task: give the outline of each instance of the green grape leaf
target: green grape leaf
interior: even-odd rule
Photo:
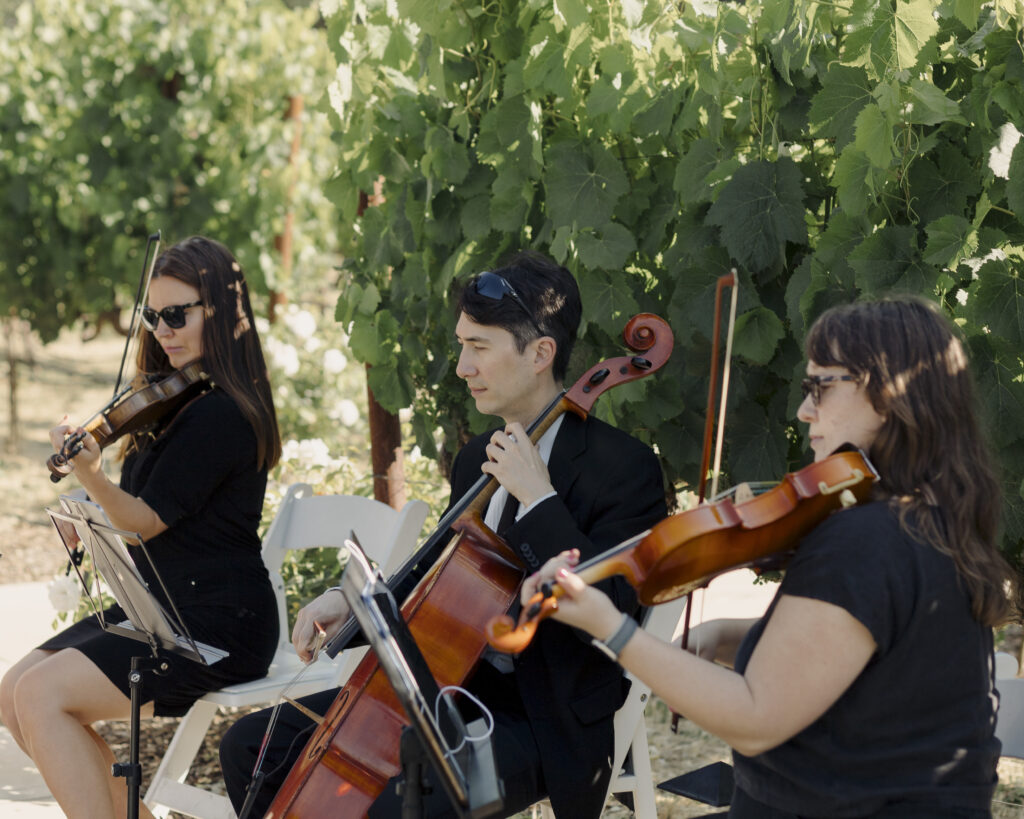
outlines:
[[[735,355],[743,357],[756,364],[761,365],[767,364],[774,355],[779,343],[785,335],[785,327],[776,314],[764,307],[758,307],[737,317],[736,321],[733,351]]]
[[[786,242],[804,242],[807,236],[803,213],[803,193],[800,169],[791,159],[783,158],[774,163],[759,161],[739,168],[730,182],[726,184],[708,213],[706,222],[721,227],[723,240],[731,255],[744,265],[757,270],[764,270],[780,263],[785,257]]]

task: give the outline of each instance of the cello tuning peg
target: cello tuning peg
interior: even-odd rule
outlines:
[[[641,356],[634,356],[631,360],[631,364],[638,369],[643,370],[649,370],[653,366],[651,361]]]

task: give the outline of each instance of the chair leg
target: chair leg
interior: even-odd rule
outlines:
[[[184,781],[201,746],[219,706],[201,699],[196,701],[188,712],[182,719],[155,773],[143,801],[157,819],[165,819],[170,809],[158,803],[162,785],[166,783],[175,783]]]
[[[652,770],[645,723],[640,719],[632,743],[630,752],[633,774],[633,788],[634,814],[637,819],[657,819],[657,813]]]

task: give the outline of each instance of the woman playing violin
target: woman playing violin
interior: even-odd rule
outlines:
[[[101,506],[115,527],[139,533],[193,639],[228,651],[230,656],[209,666],[175,657],[167,675],[144,674],[144,715],[180,716],[206,691],[264,676],[276,646],[278,626],[274,593],[260,555],[259,525],[268,470],[278,460],[281,446],[267,373],[242,270],[229,251],[214,240],[194,236],[167,250],[157,259],[142,320],[145,330],[136,362],[140,375],[164,377],[198,360],[209,377],[209,388],[148,432],[127,438],[119,486],[111,482],[102,471],[100,448],[92,434],[85,434],[81,451],[73,457],[74,473],[92,500]],[[126,786],[111,776],[112,753],[91,725],[94,721],[125,718],[130,714],[129,677],[131,657],[140,651],[135,641],[102,631],[94,617],[73,624],[31,652],[10,669],[0,684],[0,715],[21,748],[32,757],[66,816],[107,817],[125,814]],[[166,608],[148,563],[130,546],[137,568]],[[56,450],[75,431],[65,420],[50,432]],[[107,621],[117,623],[127,618],[116,606],[104,613]]]
[[[598,590],[585,584],[571,571],[578,557],[572,551],[552,560],[524,585],[523,600],[528,600],[543,580],[555,579],[565,592],[553,617],[583,629],[611,648],[623,667],[645,681],[672,707],[734,748],[735,789],[730,817],[989,817],[1000,746],[994,735],[993,628],[1020,613],[1016,575],[996,550],[1000,490],[981,435],[965,351],[950,325],[931,304],[905,298],[833,308],[812,325],[806,342],[807,372],[798,418],[807,424],[811,448],[818,462],[847,442],[867,452],[881,476],[871,502],[833,514],[802,541],[765,616],[756,622],[713,621],[690,637],[704,656],[730,661],[732,669],[680,651],[632,627]]]

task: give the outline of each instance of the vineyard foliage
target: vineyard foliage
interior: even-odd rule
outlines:
[[[993,440],[1005,470],[1008,551],[1018,552],[1024,535],[1024,382],[1024,287],[1019,276],[1024,245],[1024,5],[1013,0],[849,0],[751,0],[745,3],[558,0],[338,0],[322,4],[336,67],[327,100],[335,130],[337,171],[326,188],[343,215],[340,241],[349,263],[337,317],[352,324],[351,350],[369,365],[374,394],[391,409],[413,405],[419,444],[428,449],[440,424],[450,445],[494,420],[478,417],[454,372],[452,293],[459,279],[492,266],[506,253],[527,246],[548,252],[576,273],[584,298],[584,328],[571,376],[621,349],[621,328],[636,311],[653,311],[667,318],[675,333],[675,353],[663,372],[603,396],[597,412],[655,444],[676,487],[697,482],[708,383],[716,281],[735,267],[739,276],[739,304],[726,434],[724,481],[775,477],[809,459],[803,429],[795,423],[805,328],[825,307],[858,298],[911,291],[941,302],[968,339]],[[383,177],[383,202],[358,217],[353,189],[369,191]]]
[[[315,9],[291,10],[275,0],[81,0],[33,0],[8,11],[0,38],[0,309],[28,320],[46,342],[80,317],[112,309],[114,293],[122,308],[133,303],[147,235],[161,229],[165,243],[197,232],[212,236],[234,249],[256,291],[293,289],[281,276],[281,258],[275,247],[291,211],[295,267],[308,270],[334,250],[333,209],[322,190],[332,165],[328,119],[309,105],[299,119],[286,119],[292,97],[316,102],[332,64]],[[292,139],[298,126],[305,151],[290,163]]]

